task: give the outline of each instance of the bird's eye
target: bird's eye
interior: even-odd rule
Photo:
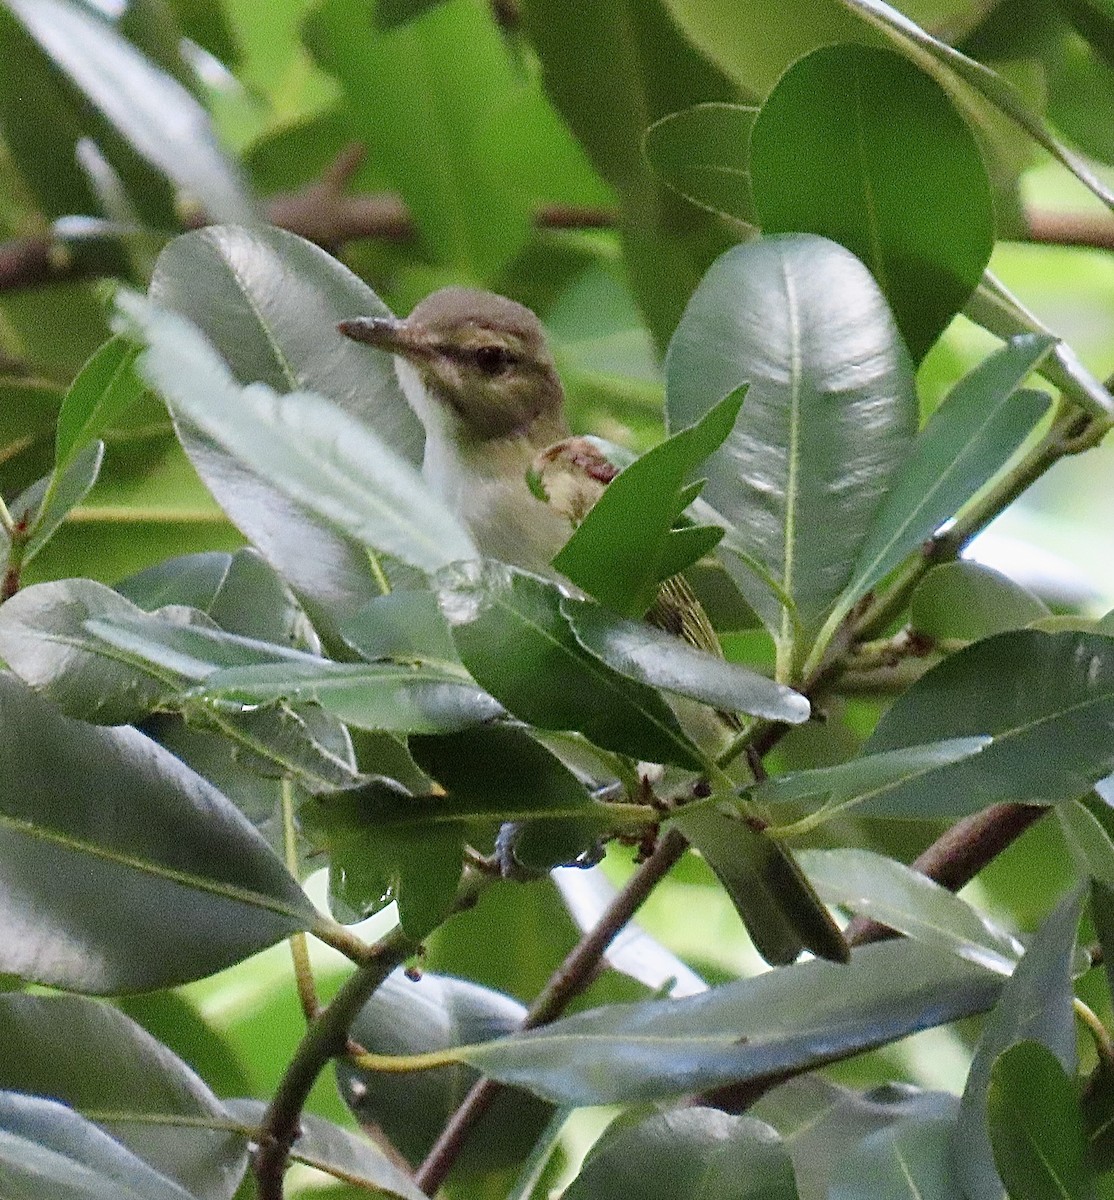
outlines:
[[[498,345],[484,345],[475,349],[473,353],[475,364],[482,373],[489,376],[494,376],[499,374],[509,366],[513,358],[505,347]]]

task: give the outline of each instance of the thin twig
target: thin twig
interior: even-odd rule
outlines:
[[[684,854],[688,842],[677,830],[670,830],[615,897],[595,927],[580,939],[536,998],[523,1021],[522,1029],[534,1028],[555,1020],[571,1000],[591,982],[609,945],[622,930],[655,887]],[[471,1130],[496,1097],[503,1085],[489,1078],[482,1078],[475,1083],[445,1127],[424,1161],[415,1173],[415,1183],[428,1195],[433,1195],[447,1176],[460,1153]]]

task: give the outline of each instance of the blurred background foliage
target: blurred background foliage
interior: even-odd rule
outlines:
[[[662,435],[662,351],[702,273],[722,250],[754,231],[745,178],[748,119],[739,109],[707,108],[717,119],[680,132],[659,121],[697,106],[757,105],[796,57],[835,40],[886,45],[882,32],[834,0],[270,0],[0,0],[0,491],[10,497],[50,469],[57,411],[69,381],[107,334],[108,298],[120,284],[143,286],[162,243],[206,218],[247,221],[265,216],[335,252],[399,313],[447,282],[490,287],[533,306],[550,329],[575,425],[641,451]],[[979,128],[998,224],[991,270],[1102,379],[1114,372],[1114,219],[1062,164],[999,114]],[[1114,11],[1105,0],[906,0],[899,8],[942,40],[1000,72],[1059,137],[1094,160],[1096,174],[1114,183]],[[93,490],[27,571],[26,582],[81,575],[112,582],[173,555],[243,543],[191,469],[161,405],[147,395],[109,430],[106,463]],[[1067,609],[1098,615],[1114,606],[1114,539],[1109,500],[1114,447],[1057,464],[978,540],[973,553]],[[128,1009],[200,1070],[218,1093],[267,1096],[303,1030],[282,947],[179,992],[128,1002]],[[576,933],[551,884],[490,889],[474,914],[451,922],[432,939],[427,963],[529,999]],[[759,969],[731,906],[703,863],[690,856],[644,908],[643,924],[711,982]],[[1035,928],[1054,889],[1049,864],[1065,860],[1055,825],[1039,823],[973,884],[982,907],[1025,930]],[[957,1089],[967,1065],[962,1030],[934,1030],[843,1069],[859,1085],[896,1077]],[[923,357],[917,377],[925,413],[996,341],[961,315]],[[785,766],[846,757],[877,720],[877,702],[852,700],[830,715],[825,746],[786,741],[777,754]],[[315,1091],[314,1112],[348,1120],[328,1080]],[[608,977],[579,1003],[621,998],[632,985]],[[322,949],[323,988],[341,965]],[[610,855],[616,878],[629,869],[629,851]],[[923,830],[909,829],[909,853],[924,843]]]

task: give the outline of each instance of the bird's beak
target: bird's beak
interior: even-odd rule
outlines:
[[[393,317],[357,317],[338,322],[337,329],[346,337],[390,353],[413,359],[428,356],[429,349],[423,340],[419,338],[405,320]]]

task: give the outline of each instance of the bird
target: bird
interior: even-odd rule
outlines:
[[[538,573],[552,574],[549,564],[571,533],[568,519],[530,491],[526,477],[539,453],[570,436],[564,405],[564,392],[542,324],[530,308],[492,292],[457,286],[440,289],[419,302],[408,317],[357,317],[340,322],[337,329],[347,337],[392,354],[401,390],[426,431],[422,473],[427,484],[461,519],[483,554]]]
[[[592,439],[572,436],[565,415],[564,392],[541,321],[529,308],[492,292],[451,286],[425,297],[405,318],[386,316],[350,318],[337,324],[340,334],[391,354],[404,397],[424,426],[426,436],[422,472],[427,485],[459,515],[482,554],[553,578],[552,560],[618,471]],[[786,895],[771,911],[761,888],[753,899],[732,889],[733,898],[759,949],[770,962],[792,962],[803,945],[826,957],[845,961],[846,942],[790,855],[778,842],[750,831],[743,821],[711,813],[711,819],[729,823],[743,839],[737,850],[765,883],[775,879]],[[646,620],[713,654],[723,656],[715,633],[682,575],[663,582]],[[674,710],[701,709],[708,732],[701,737],[692,721],[687,725],[700,742],[724,744],[740,727],[733,714],[717,714],[679,698]],[[504,870],[513,858],[518,825],[504,825],[499,849]]]

